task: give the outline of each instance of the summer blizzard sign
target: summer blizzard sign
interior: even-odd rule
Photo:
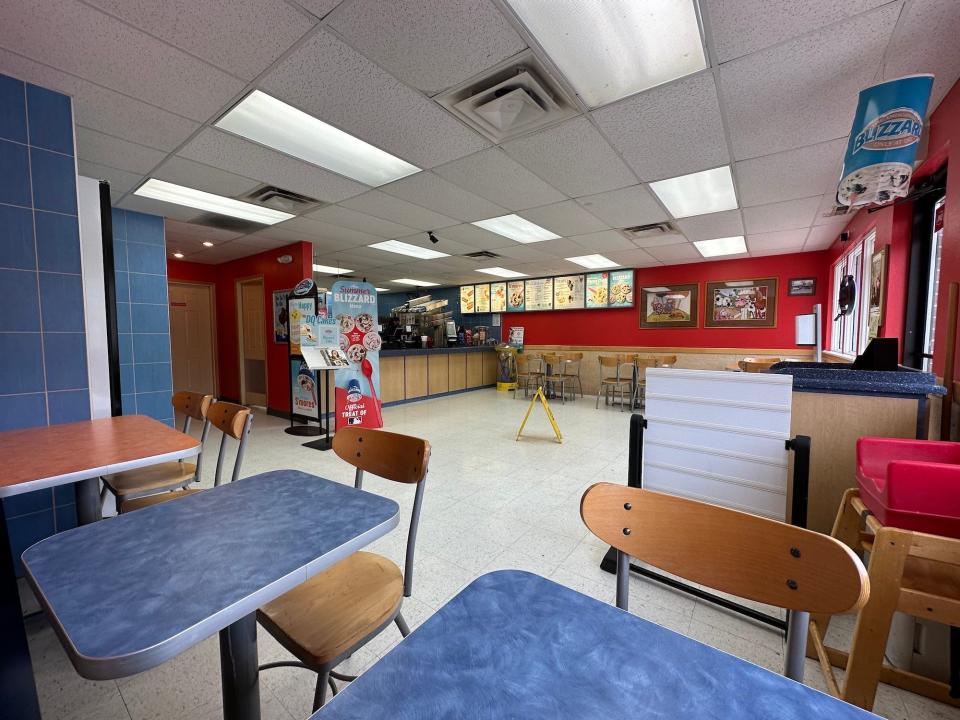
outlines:
[[[838,204],[854,207],[874,203],[882,204],[907,195],[918,143],[921,136],[933,79],[933,75],[916,75],[888,81],[865,89],[861,91],[848,144],[837,194]]]
[[[371,284],[349,281],[338,281],[333,286],[329,316],[338,323],[339,335],[339,347],[346,357],[346,366],[337,367],[335,374],[336,428],[354,425],[373,428],[383,427],[380,402],[380,380],[379,355],[381,340],[377,325],[377,292]]]

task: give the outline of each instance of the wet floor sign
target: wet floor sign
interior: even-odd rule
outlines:
[[[545,396],[542,387],[538,387],[537,391],[531,400],[523,420],[517,434],[516,440],[519,440],[527,421],[529,417],[538,398],[554,431],[558,443],[562,443],[562,435],[559,427]]]

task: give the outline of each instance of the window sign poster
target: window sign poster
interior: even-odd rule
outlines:
[[[290,291],[288,290],[274,291],[272,295],[273,301],[273,320],[274,342],[280,344],[286,344],[288,340],[289,327],[288,326],[288,317],[287,298]]]
[[[494,313],[501,313],[506,311],[507,289],[507,283],[503,282],[490,284],[491,295],[490,302],[490,311]]]
[[[553,284],[555,310],[572,309],[584,309],[585,287],[585,280],[584,275],[555,276]]]
[[[461,314],[467,314],[476,312],[474,286],[470,285],[471,286],[460,286],[460,310]]]
[[[609,273],[609,307],[632,307],[634,302],[634,270],[629,270],[613,271]]]
[[[317,378],[315,373],[311,370],[306,361],[296,357],[290,357],[292,397],[293,406],[292,413],[297,416],[314,420],[319,420],[319,407],[317,389]]]
[[[383,427],[380,400],[379,352],[381,347],[381,338],[377,330],[377,294],[373,285],[364,282],[338,281],[332,287],[329,316],[338,323],[340,349],[346,354],[347,366],[338,368],[335,372],[336,428],[355,425],[372,428]]]
[[[603,272],[601,273],[591,273],[586,276],[586,289],[585,304],[586,308],[606,308],[608,304],[609,273]]]
[[[525,310],[525,282],[521,280],[507,282],[507,310],[511,312],[519,312]]]
[[[291,297],[288,302],[289,306],[289,323],[290,353],[296,355],[300,355],[300,342],[302,335],[301,323],[306,316],[314,314],[315,305],[315,301],[313,297],[301,298]]]
[[[486,313],[490,312],[490,301],[491,297],[489,284],[475,285],[475,293],[476,311],[479,313]]]
[[[553,278],[541,278],[525,281],[525,298],[527,311],[553,310]]]

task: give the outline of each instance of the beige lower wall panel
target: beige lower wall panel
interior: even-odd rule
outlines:
[[[491,385],[497,383],[498,369],[498,353],[491,351],[478,353],[482,359],[482,385]]]
[[[480,387],[483,383],[483,360],[482,353],[473,352],[471,353],[466,353],[466,388]]]
[[[428,391],[430,395],[447,392],[450,390],[449,383],[449,354],[428,355]]]
[[[448,363],[449,391],[463,390],[466,386],[466,353],[450,353]]]
[[[405,357],[405,399],[411,399],[425,397],[428,393],[428,355],[409,355]]]
[[[399,355],[394,357],[380,357],[381,402],[386,403],[405,399],[404,385],[405,381],[404,357]]]

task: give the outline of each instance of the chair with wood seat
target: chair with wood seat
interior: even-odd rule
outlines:
[[[204,423],[201,435],[200,450],[195,463],[182,460],[166,462],[102,476],[101,503],[110,493],[115,497],[118,511],[123,502],[156,493],[183,488],[194,482],[199,481],[203,447],[209,428],[207,414],[213,400],[213,395],[184,391],[179,391],[172,396],[172,404],[175,412],[184,416],[182,431],[185,434],[189,432],[193,419]]]
[[[645,404],[646,370],[658,366],[658,359],[634,356],[635,374],[635,379],[633,391],[633,405]]]
[[[654,358],[656,362],[656,367],[660,367],[671,368],[675,366],[678,361],[678,355],[659,355]]]
[[[402,601],[412,593],[415,544],[431,448],[427,440],[381,430],[346,426],[336,432],[332,449],[342,459],[356,468],[355,487],[361,488],[365,471],[394,482],[416,485],[403,571],[391,560],[371,552],[357,552],[258,609],[258,622],[282,645],[296,657],[297,661],[280,661],[261,666],[260,671],[277,667],[302,667],[317,673],[314,701],[314,711],[324,704],[328,685],[336,695],[335,679],[350,681],[354,677],[335,672],[335,668],[394,622],[404,638],[410,631],[401,613]]]
[[[745,372],[758,373],[763,373],[768,372],[771,366],[780,362],[780,358],[745,358],[738,363],[741,370]]]
[[[810,613],[843,613],[858,610],[867,602],[871,588],[863,564],[846,545],[828,536],[763,517],[658,492],[608,483],[598,483],[590,487],[581,498],[580,515],[590,531],[617,550],[616,605],[627,611],[631,557],[708,588],[789,610],[785,675],[802,683]]]
[[[211,425],[222,432],[214,480],[214,487],[221,485],[225,457],[229,438],[239,441],[230,481],[236,480],[239,476],[247,440],[252,425],[253,415],[249,408],[229,402],[213,402],[206,413],[206,423],[201,443],[206,440],[208,430]],[[149,495],[118,501],[118,512],[127,513],[138,509],[180,498],[203,491],[199,488],[182,487],[171,489],[167,492],[155,492]],[[199,483],[199,461],[196,477]]]
[[[575,398],[573,387],[574,384],[582,399],[583,395],[580,373],[581,365],[583,358],[583,352],[569,352],[560,354],[562,372],[565,382],[571,385],[572,396]]]
[[[602,393],[606,404],[610,404],[611,390],[614,394],[619,393],[620,397],[621,411],[626,403],[626,394],[632,393],[633,377],[633,362],[622,355],[602,355],[598,355],[600,374],[600,382],[595,405],[595,409],[599,409],[599,401]]]
[[[519,390],[523,386],[525,397],[528,397],[531,385],[537,386],[542,375],[534,369],[534,362],[539,367],[539,358],[531,358],[523,354],[516,355],[517,382],[517,386],[515,390],[515,398],[519,397]]]

